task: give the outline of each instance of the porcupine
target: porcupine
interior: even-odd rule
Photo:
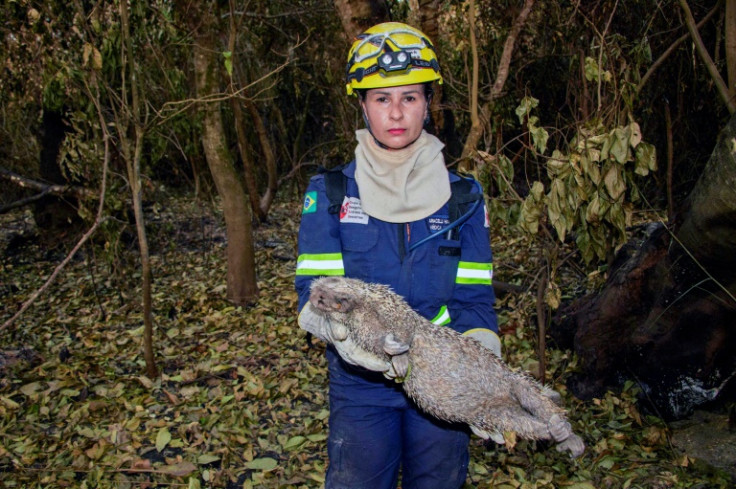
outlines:
[[[480,436],[487,438],[494,432],[515,432],[520,438],[555,441],[558,452],[568,450],[573,458],[580,456],[584,450],[583,440],[572,431],[564,410],[551,399],[548,391],[528,375],[511,370],[504,362],[474,339],[463,336],[449,328],[436,326],[418,314],[397,294],[387,286],[341,277],[326,277],[313,281],[308,306],[317,315],[328,319],[332,327],[332,338],[337,341],[350,341],[376,358],[369,368],[385,370],[393,363],[401,374],[406,373],[402,386],[408,396],[424,411],[442,420],[466,423]],[[329,341],[324,332],[306,329],[324,341]]]

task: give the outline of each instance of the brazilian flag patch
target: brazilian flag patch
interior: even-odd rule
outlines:
[[[311,191],[306,193],[304,200],[302,214],[307,214],[316,212],[317,208],[317,191]]]

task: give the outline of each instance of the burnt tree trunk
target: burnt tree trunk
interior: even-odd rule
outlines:
[[[570,389],[583,400],[598,396],[607,389],[619,387],[625,380],[633,380],[642,387],[642,398],[658,414],[669,419],[686,416],[697,406],[721,397],[734,397],[733,380],[736,374],[736,190],[736,116],[720,134],[717,144],[700,178],[671,230],[660,224],[651,224],[643,240],[627,245],[619,254],[603,290],[598,294],[581,298],[559,312],[551,335],[563,346],[572,346],[581,360],[582,372],[570,379]]]
[[[388,9],[384,0],[334,0],[334,4],[349,42],[352,43],[355,37],[370,27],[378,23],[389,20],[389,14]]]
[[[74,196],[47,194],[35,202],[33,209],[34,219],[40,230],[40,236],[46,245],[57,246],[66,238],[80,230],[82,221],[77,212],[78,201]],[[59,162],[60,150],[69,128],[66,124],[60,111],[44,109],[42,119],[42,133],[40,141],[41,150],[39,164],[39,179],[50,184],[65,185],[69,183],[60,169]]]

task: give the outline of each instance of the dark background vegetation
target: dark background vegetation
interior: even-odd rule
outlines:
[[[363,123],[355,101],[344,94],[345,57],[355,31],[388,18],[417,25],[434,38],[444,75],[429,128],[445,141],[447,165],[471,172],[483,182],[490,204],[497,289],[506,360],[562,390],[576,427],[590,448],[582,460],[571,462],[546,447],[524,442],[504,448],[474,443],[469,487],[727,487],[731,477],[673,446],[673,430],[655,411],[642,411],[637,383],[622,379],[618,388],[582,402],[567,393],[566,380],[581,367],[574,351],[554,342],[545,350],[545,328],[560,305],[602,288],[619,248],[651,222],[675,223],[701,174],[731,113],[688,32],[683,4],[688,4],[714,67],[732,87],[730,32],[735,28],[726,1],[581,1],[351,0],[148,2],[56,1],[3,0],[0,15],[0,211],[2,220],[0,402],[0,482],[10,487],[318,487],[325,469],[326,371],[319,349],[309,349],[294,320],[296,299],[292,287],[301,196],[310,175],[352,159],[354,132]],[[626,189],[614,198],[605,184],[581,174],[582,208],[564,207],[551,194],[555,161],[578,165],[580,141],[599,139],[604,146],[628,130],[624,162],[604,157],[598,164]],[[635,125],[643,143],[656,149],[656,169],[636,152]],[[593,194],[607,202],[598,216],[590,218]],[[245,201],[244,223],[231,220],[238,199]],[[544,185],[544,197],[535,200],[534,182]],[[238,182],[234,190],[222,189],[226,180]],[[219,118],[221,131],[207,132]]]

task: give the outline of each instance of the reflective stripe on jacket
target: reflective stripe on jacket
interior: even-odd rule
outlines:
[[[493,307],[495,300],[492,285],[492,257],[484,205],[480,204],[455,236],[442,235],[423,243],[410,251],[410,246],[450,223],[448,204],[427,218],[409,223],[390,223],[370,217],[362,212],[357,185],[354,178],[355,162],[342,169],[347,178],[346,196],[339,214],[328,213],[329,202],[325,190],[324,174],[313,176],[306,192],[298,241],[299,250],[295,283],[299,298],[299,311],[308,300],[310,283],[314,278],[327,275],[340,275],[388,285],[399,294],[421,315],[437,324],[445,324],[461,333],[474,328],[485,328],[498,332],[497,321]],[[456,175],[450,174],[451,182],[460,178]]]

